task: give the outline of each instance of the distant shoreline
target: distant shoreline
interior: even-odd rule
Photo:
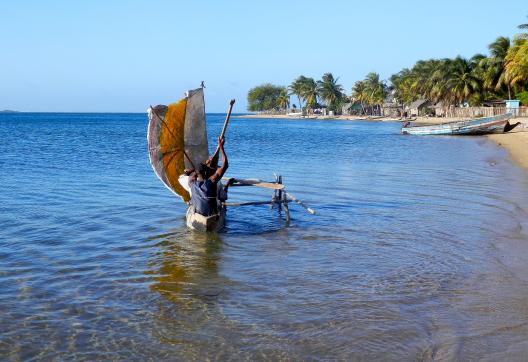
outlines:
[[[277,115],[255,114],[249,114],[245,115],[235,115],[231,118],[238,118],[261,119],[279,119],[302,120],[334,120],[369,121],[400,121],[400,118],[386,117],[371,117],[349,116],[331,116],[313,115],[309,116],[287,115]]]

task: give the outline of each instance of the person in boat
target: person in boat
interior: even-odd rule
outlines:
[[[195,211],[204,216],[209,216],[218,214],[219,210],[219,202],[227,200],[227,190],[221,186],[220,181],[227,170],[229,166],[228,160],[224,148],[225,139],[221,138],[218,143],[220,152],[222,159],[222,165],[215,169],[210,167],[211,158],[199,165],[198,170],[185,170],[189,176],[188,183],[190,189],[191,199],[191,203]],[[221,194],[225,191],[225,195]]]

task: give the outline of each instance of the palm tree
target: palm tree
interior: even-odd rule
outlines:
[[[426,90],[422,93],[422,97],[435,103],[440,102],[444,103],[447,105],[452,104],[452,93],[449,87],[449,82],[452,76],[452,60],[447,58],[443,59],[430,61],[431,71],[423,81],[426,86]]]
[[[317,89],[320,97],[332,111],[337,111],[337,106],[339,102],[343,99],[344,95],[343,91],[344,91],[343,87],[339,84],[337,82],[339,78],[334,78],[331,73],[326,73],[322,76],[322,80],[317,81]]]
[[[365,81],[368,97],[367,103],[371,106],[376,106],[379,113],[381,111],[381,107],[387,95],[387,87],[384,81],[380,81],[379,74],[372,72],[366,75]]]
[[[420,98],[432,99],[432,95],[431,94],[438,85],[437,82],[441,80],[443,60],[423,60],[417,62],[411,71],[411,90]]]
[[[302,110],[302,105],[301,100],[303,96],[303,92],[306,82],[308,78],[302,75],[301,75],[290,84],[289,89],[291,93],[297,96],[299,104],[299,109]]]
[[[280,93],[277,99],[277,104],[280,108],[281,109],[287,110],[290,104],[290,99],[289,95],[287,91],[287,88],[283,88]]]
[[[449,90],[448,99],[449,103],[457,105],[462,103],[467,100],[477,92],[480,90],[480,84],[479,80],[472,71],[471,62],[459,56],[457,58],[449,61],[448,68],[449,74],[446,82],[446,86]]]
[[[391,76],[390,81],[392,85],[394,91],[394,95],[396,99],[400,105],[409,104],[414,101],[416,96],[412,89],[412,72],[408,68],[404,68],[403,70],[398,73]]]
[[[312,78],[305,78],[302,86],[302,90],[301,95],[304,99],[306,103],[306,107],[309,109],[313,109],[317,104],[318,91],[317,90],[317,85],[316,81]]]
[[[510,43],[510,39],[506,37],[498,37],[495,41],[488,46],[490,52],[490,56],[481,60],[479,65],[482,69],[483,73],[482,74],[483,88],[493,92],[497,92],[502,93],[503,91],[508,93],[508,97],[511,98],[511,91],[509,83],[506,80],[506,75],[504,67],[506,56],[511,45]]]
[[[362,108],[363,113],[366,114],[364,105],[367,104],[368,100],[368,92],[367,85],[365,81],[356,81],[353,86],[352,91],[352,100],[360,104]]]
[[[505,59],[505,78],[509,85],[518,89],[524,89],[528,80],[528,39],[524,37],[519,36],[515,38],[513,45],[509,49]]]

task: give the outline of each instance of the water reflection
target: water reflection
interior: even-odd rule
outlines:
[[[162,240],[156,245],[160,249],[155,254],[153,259],[148,264],[149,269],[144,273],[154,276],[154,283],[150,284],[150,289],[158,293],[165,298],[184,307],[189,305],[195,298],[206,300],[214,298],[219,295],[221,290],[218,281],[218,265],[222,248],[222,236],[217,233],[201,233],[188,230],[184,227],[163,236]]]

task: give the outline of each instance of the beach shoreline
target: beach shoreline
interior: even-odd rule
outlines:
[[[519,126],[510,132],[502,134],[494,134],[486,135],[487,138],[508,151],[512,159],[520,166],[528,171],[528,117],[514,119],[514,122],[522,122]],[[274,115],[253,114],[249,115],[242,115],[232,116],[236,118],[265,119],[315,120],[338,120],[361,121],[384,122],[403,122],[404,120],[398,118],[386,117],[369,117],[347,116],[312,116],[301,118],[296,116],[286,115]],[[411,122],[424,125],[439,124],[454,121],[464,120],[460,118],[432,117],[418,117]]]
[[[513,160],[519,165],[526,170],[528,170],[528,121],[524,121],[524,129],[518,130],[514,130],[509,133],[501,134],[495,134],[487,135],[488,139],[494,142],[500,147],[502,147],[507,150]]]

